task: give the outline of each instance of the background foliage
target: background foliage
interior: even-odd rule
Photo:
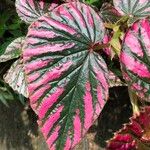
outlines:
[[[27,25],[21,21],[16,12],[15,5],[15,0],[1,0],[0,3],[0,54],[1,56],[4,52],[7,46],[15,39],[26,34],[27,30]],[[0,101],[6,105],[9,106],[9,101],[17,100],[18,98],[23,104],[25,100],[25,98],[24,97],[14,92],[7,84],[3,82],[3,76],[10,67],[15,60],[11,60],[6,63],[0,63]]]

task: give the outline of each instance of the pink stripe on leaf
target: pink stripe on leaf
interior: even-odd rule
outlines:
[[[42,132],[46,140],[48,133],[49,133],[56,122],[56,120],[57,122],[60,117],[60,115],[64,107],[65,106],[60,106],[56,111],[54,114],[50,115],[48,119],[46,121],[41,129]]]
[[[58,88],[53,92],[55,93],[50,94],[47,98],[43,99],[42,103],[40,105],[38,110],[39,114],[39,118],[42,119],[46,116],[45,115],[49,109],[53,106],[54,102],[55,104],[64,91],[64,88]]]

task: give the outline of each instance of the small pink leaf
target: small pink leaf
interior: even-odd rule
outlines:
[[[20,18],[27,23],[31,24],[31,23],[35,21],[41,16],[48,12],[52,11],[54,8],[58,6],[58,2],[61,0],[50,0],[50,2],[49,2],[46,0],[16,0],[16,6],[17,12]]]
[[[47,14],[40,18],[30,26],[26,41],[23,58],[25,63],[25,69],[27,76],[30,101],[31,106],[37,114],[39,118],[39,125],[48,145],[50,150],[69,150],[74,148],[76,144],[78,144],[89,128],[97,118],[105,105],[108,95],[108,72],[106,64],[100,55],[95,52],[93,48],[97,43],[102,43],[105,31],[104,26],[100,17],[91,7],[79,2],[72,3],[67,3],[60,6],[53,10],[51,13]]]
[[[123,74],[125,79],[128,83],[131,89],[135,91],[138,96],[145,100],[150,101],[150,24],[149,20],[145,20],[145,19],[138,22],[134,23],[127,33],[124,39],[122,50],[120,58],[120,61],[122,65]]]
[[[134,116],[131,118],[130,119],[130,123],[124,125],[124,126],[120,131],[116,132],[113,138],[109,141],[107,146],[107,150],[149,150],[150,148],[150,107],[148,106],[144,108],[143,109],[139,115]]]

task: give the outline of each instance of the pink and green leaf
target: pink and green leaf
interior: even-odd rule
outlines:
[[[17,93],[24,95],[22,96],[28,97],[29,95],[28,96],[27,84],[25,76],[24,65],[23,66],[23,61],[22,59],[18,59],[17,61],[13,63],[11,67],[5,75],[4,77],[4,81],[9,84],[9,85],[13,90],[19,92]]]
[[[13,42],[9,44],[6,49],[4,53],[4,55],[3,53],[0,57],[0,62],[5,62],[15,58],[21,57],[20,56],[22,53],[22,48],[24,41],[25,37],[20,37],[18,38],[13,41],[11,41]]]
[[[100,55],[95,52],[93,48],[95,44],[102,43],[105,32],[104,26],[99,15],[89,6],[79,2],[72,3],[67,3],[60,6],[55,9],[50,13],[45,15],[40,18],[30,26],[25,45],[23,59],[24,57],[25,70],[27,77],[29,94],[31,107],[37,114],[39,119],[38,121],[39,125],[48,145],[49,149],[54,150],[69,150],[79,143],[89,128],[97,118],[105,105],[108,95],[108,72],[106,64]]]
[[[120,58],[120,61],[122,65],[123,74],[125,79],[132,90],[134,90],[136,94],[140,97],[145,100],[150,101],[150,24],[149,20],[143,19],[145,20],[142,20],[133,24],[133,25],[128,31],[124,39],[122,50]]]
[[[61,0],[49,0],[51,1],[43,0],[16,0],[16,9],[19,16],[22,20],[29,24],[30,24],[35,21],[41,16],[42,16],[46,13],[51,11],[56,7],[58,6],[58,2]]]
[[[107,150],[149,150],[150,148],[150,107],[148,106],[144,108],[143,109],[139,114],[140,115],[136,115],[130,118],[130,123],[124,125],[124,126],[120,131],[116,132],[113,138],[109,141],[107,146]]]
[[[124,15],[122,16],[126,15],[132,18],[141,18],[146,17],[150,15],[150,1],[148,0],[113,0],[114,5],[115,7],[121,15]]]

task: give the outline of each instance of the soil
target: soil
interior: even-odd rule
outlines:
[[[33,111],[27,106],[25,106],[16,101],[10,104],[8,108],[2,104],[0,102],[0,150],[48,150],[48,149],[45,143],[41,134],[40,133],[36,122],[37,118]],[[129,121],[129,117],[132,115],[131,106],[128,95],[127,88],[125,87],[117,87],[115,88],[111,88],[110,91],[110,97],[101,114],[98,119],[95,123],[90,129],[87,135],[83,140],[76,148],[76,150],[104,150],[106,145],[106,141],[112,137],[114,132],[121,128],[123,123],[125,123]]]

